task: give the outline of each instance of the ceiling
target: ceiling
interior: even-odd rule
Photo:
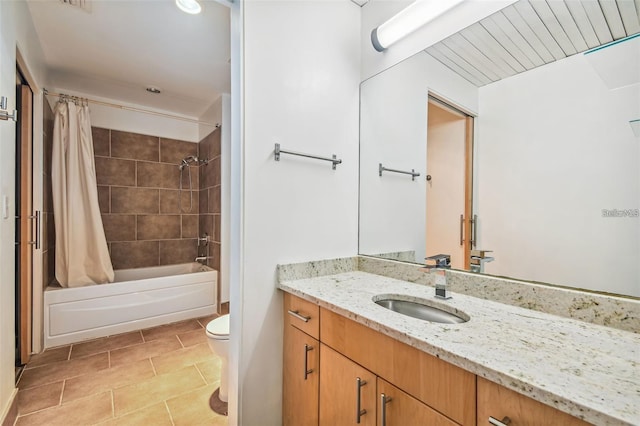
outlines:
[[[636,34],[640,33],[640,0],[521,0],[428,48],[426,52],[473,84],[479,87],[563,58]]]
[[[59,0],[26,0],[45,56],[48,78],[47,88],[81,93],[87,96],[106,98],[198,118],[221,93],[230,93],[230,19],[229,8],[213,0],[199,0],[204,10],[198,15],[188,15],[177,8],[173,0],[86,0],[88,10],[66,4]],[[145,90],[149,85],[162,88],[162,94],[151,94]]]

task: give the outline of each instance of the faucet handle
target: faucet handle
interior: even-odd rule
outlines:
[[[447,254],[438,254],[436,255],[430,256],[424,259],[427,261],[426,269],[430,269],[436,268],[443,269],[451,269],[451,256]],[[428,261],[432,261],[435,263],[430,265]]]

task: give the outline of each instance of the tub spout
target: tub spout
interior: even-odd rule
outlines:
[[[205,261],[209,259],[210,259],[214,258],[210,256],[198,256],[200,257],[196,257],[194,261],[197,262]]]

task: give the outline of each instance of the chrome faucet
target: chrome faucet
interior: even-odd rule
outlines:
[[[428,261],[433,261],[436,263],[431,265],[427,264],[425,267],[426,271],[430,272],[434,269],[435,277],[435,297],[443,299],[449,299],[451,297],[448,291],[446,279],[447,279],[445,270],[451,268],[451,255],[439,254],[425,258]]]
[[[209,256],[197,256],[194,261],[196,262],[205,261],[209,259],[213,259],[213,257]]]
[[[435,263],[430,265],[428,264],[424,267],[427,269],[451,269],[451,256],[446,254],[439,254],[425,258],[425,260],[430,261],[434,261]]]

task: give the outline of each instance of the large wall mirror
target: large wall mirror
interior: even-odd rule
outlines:
[[[482,273],[640,298],[640,13],[633,1],[599,2],[522,0],[361,83],[360,187],[359,254],[424,264],[426,257],[442,253],[451,255],[454,268],[468,270],[482,264]],[[471,119],[472,149],[459,144]],[[471,250],[486,251],[487,260],[470,262]],[[467,182],[471,191],[460,199],[460,186]],[[617,5],[617,20],[608,6]]]

